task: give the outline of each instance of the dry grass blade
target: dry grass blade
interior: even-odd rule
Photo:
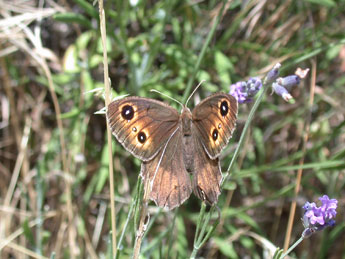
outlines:
[[[0,242],[0,251],[11,242],[21,235],[22,235],[24,231],[21,227],[16,230],[12,232],[9,236],[4,239],[1,239]],[[51,211],[44,216],[44,220],[46,220],[48,219],[56,216],[56,212],[55,211]],[[36,220],[32,220],[28,223],[28,227],[31,228],[40,223],[38,219],[34,219]]]
[[[112,136],[109,125],[107,123],[107,137],[108,145],[109,167],[109,174],[110,196],[111,219],[112,237],[112,243],[113,257],[115,257],[117,252],[117,248],[116,233],[117,235],[116,226],[116,217],[115,202],[114,183],[113,168],[112,145]],[[106,33],[105,12],[103,6],[103,0],[99,0],[99,5],[100,27],[102,40],[103,52],[104,79],[105,91],[105,102],[107,108],[110,102],[110,90],[108,70],[107,46],[106,41]]]
[[[39,255],[36,253],[26,248],[15,243],[11,243],[7,244],[7,247],[11,248],[16,251],[18,251],[21,255],[25,255],[29,256],[33,258],[42,259],[48,259],[48,257],[46,257]]]
[[[20,171],[25,155],[27,145],[31,128],[31,119],[27,118],[26,123],[24,130],[23,135],[20,146],[20,151],[18,156],[17,159],[14,171],[12,175],[12,179],[7,192],[6,196],[4,200],[4,205],[5,207],[9,206],[14,190],[15,186],[17,182]]]
[[[56,10],[51,8],[47,8],[47,9],[40,10],[35,10],[31,13],[24,13],[20,15],[12,16],[0,20],[0,32],[9,31],[7,30],[15,29],[16,32],[18,30],[17,26],[20,24],[24,24],[27,25],[38,19],[42,19],[45,18],[50,17],[56,13],[57,12]],[[3,5],[2,8],[4,8]]]

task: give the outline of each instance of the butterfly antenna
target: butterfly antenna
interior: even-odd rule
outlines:
[[[157,90],[153,89],[152,89],[149,91],[158,93],[176,102],[182,106],[183,108],[184,106],[182,103],[168,95],[161,92]]]
[[[185,105],[186,107],[188,103],[191,98],[197,90],[201,85],[204,81],[205,83],[205,80],[202,80],[196,87],[188,98]]]

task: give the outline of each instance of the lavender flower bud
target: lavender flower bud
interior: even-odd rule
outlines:
[[[285,88],[277,83],[273,83],[272,86],[273,89],[276,94],[282,97],[285,101],[289,101],[290,100],[294,98],[289,94],[289,93],[286,88]]]
[[[298,85],[300,82],[300,77],[296,75],[292,75],[282,78],[278,78],[276,81],[276,82],[290,91],[292,87]]]
[[[278,62],[273,68],[273,69],[269,71],[265,79],[264,83],[267,84],[271,83],[275,80],[276,80],[279,75],[279,70],[281,66],[280,62],[279,64]]]
[[[260,79],[258,78],[251,78],[247,81],[247,85],[248,93],[250,96],[255,96],[260,89],[261,89],[262,85],[262,83]]]

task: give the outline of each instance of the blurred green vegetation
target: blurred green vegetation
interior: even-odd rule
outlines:
[[[201,51],[222,7],[221,1],[135,1],[110,0],[105,2],[109,69],[113,97],[126,94],[142,96],[163,100],[179,109],[175,103],[150,90],[155,89],[180,101],[185,100],[192,89],[185,90],[188,84],[194,87],[202,80],[206,80],[193,97],[189,107],[214,92],[221,91],[228,92],[230,84],[254,76],[262,77],[278,62],[283,64],[281,75],[293,74],[297,67],[311,68],[310,74],[292,93],[296,103],[290,104],[268,91],[256,114],[230,179],[225,185],[218,203],[221,213],[219,224],[208,241],[198,252],[197,256],[205,258],[263,258],[270,248],[268,244],[283,247],[291,201],[296,200],[297,206],[291,242],[299,237],[303,230],[300,207],[307,201],[316,202],[318,197],[324,194],[339,200],[338,224],[333,228],[316,234],[296,248],[292,255],[296,258],[345,258],[344,216],[345,152],[344,102],[345,94],[345,0],[299,1],[227,1],[215,32],[203,54],[199,67],[195,67]],[[99,25],[98,7],[89,0],[47,2],[33,1],[26,3],[5,1],[1,4],[0,25],[1,38],[0,71],[1,78],[0,185],[0,258],[19,258],[29,250],[38,255],[49,257],[55,252],[57,258],[111,257],[107,142],[105,117],[94,113],[103,108],[103,56]],[[141,249],[142,258],[188,258],[191,254],[201,202],[193,195],[179,209],[170,212],[159,210],[151,201],[149,209],[151,218]],[[132,255],[138,218],[138,204],[131,201],[141,191],[139,181],[140,162],[123,149],[113,138],[114,152],[117,236],[119,241],[122,230],[128,224],[120,247],[119,258],[128,258]],[[222,153],[221,162],[223,170],[227,168],[252,105],[243,103],[240,107],[236,131],[226,150]],[[42,59],[48,65],[61,113],[57,114],[49,84],[49,75],[42,64]],[[302,186],[297,198],[293,197],[297,171],[303,167]],[[61,148],[61,137],[56,118],[61,118],[65,145]],[[307,131],[309,137],[303,153],[303,139]],[[314,96],[313,106],[309,106],[310,96]],[[65,155],[67,172],[61,161]]]

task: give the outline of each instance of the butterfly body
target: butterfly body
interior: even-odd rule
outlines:
[[[237,102],[235,98],[225,93],[218,93],[207,98],[197,105],[192,113],[185,105],[180,114],[172,107],[162,102],[152,99],[137,97],[129,97],[114,101],[107,108],[107,119],[113,133],[120,143],[132,154],[143,161],[140,174],[145,179],[149,177],[151,189],[150,198],[155,201],[158,206],[172,209],[178,206],[188,199],[192,191],[202,200],[212,204],[217,202],[220,191],[220,184],[222,177],[219,160],[220,152],[227,144],[235,127],[237,112]]]

